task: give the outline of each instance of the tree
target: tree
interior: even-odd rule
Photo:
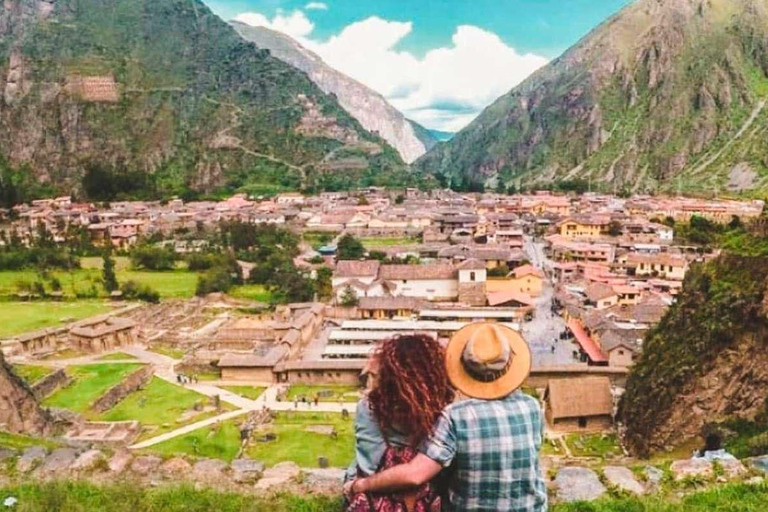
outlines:
[[[359,303],[359,299],[356,292],[350,287],[352,286],[347,286],[344,290],[340,299],[340,304],[345,307],[356,307]]]
[[[615,221],[615,220],[610,222],[608,231],[609,235],[613,237],[617,237],[621,235],[623,232],[622,224],[618,221]]]
[[[155,271],[161,271],[172,270],[175,266],[177,255],[172,247],[159,247],[143,244],[133,247],[130,253],[130,259],[133,268]]]
[[[350,234],[346,234],[341,237],[338,243],[336,256],[338,260],[357,260],[362,259],[365,255],[365,248],[360,240]]]
[[[332,270],[327,267],[322,267],[317,270],[314,285],[315,292],[319,298],[329,298],[332,294]]]
[[[102,279],[105,290],[110,293],[118,289],[119,285],[115,271],[115,263],[110,250],[106,249],[103,253],[102,260],[103,258]]]

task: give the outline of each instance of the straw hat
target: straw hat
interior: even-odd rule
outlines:
[[[501,398],[508,395],[520,387],[530,373],[531,367],[531,353],[528,345],[519,333],[505,326],[495,323],[474,323],[466,326],[454,334],[446,350],[446,369],[452,384],[462,393],[472,398],[491,400]]]

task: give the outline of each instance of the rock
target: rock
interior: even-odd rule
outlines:
[[[747,480],[746,483],[750,485],[760,485],[764,482],[764,478],[760,476],[756,476]]]
[[[656,467],[652,466],[646,466],[643,471],[646,478],[649,490],[655,490],[659,487],[664,476],[664,472],[660,469]]]
[[[763,456],[757,457],[752,459],[751,464],[754,468],[765,473],[768,473],[768,454]]]
[[[192,478],[199,482],[212,483],[223,480],[226,477],[224,473],[227,467],[226,463],[217,459],[203,459],[195,463],[192,469]]]
[[[74,463],[78,457],[78,453],[75,449],[69,448],[59,448],[61,449],[54,450],[45,460],[39,470],[41,474],[50,475],[68,470]]]
[[[47,452],[45,448],[41,447],[30,447],[25,450],[17,462],[16,469],[21,473],[26,473],[31,471],[37,467],[45,459]]]
[[[718,462],[723,469],[725,476],[730,479],[739,477],[743,475],[748,471],[741,461],[737,460],[722,460]]]
[[[682,480],[688,477],[711,477],[713,473],[713,464],[704,459],[690,459],[686,460],[673,461],[670,468],[676,480]]]
[[[249,484],[255,483],[257,481],[261,478],[265,468],[264,464],[260,461],[248,459],[236,459],[231,464],[233,479],[236,483]]]
[[[558,472],[555,481],[558,498],[562,501],[568,502],[573,501],[591,501],[598,498],[606,493],[607,489],[600,481],[596,473],[590,469],[579,467],[565,467]]]
[[[72,463],[71,469],[75,471],[91,471],[97,467],[105,461],[105,457],[104,453],[96,449],[91,449],[81,454],[73,464]]]
[[[160,457],[151,455],[136,457],[131,464],[131,469],[133,472],[143,476],[148,476],[160,466],[163,461]]]
[[[300,469],[294,462],[282,462],[264,471],[262,479],[257,482],[255,489],[260,490],[266,490],[285,485],[293,482],[297,480],[301,473]]]
[[[325,490],[333,492],[339,492],[343,484],[345,473],[345,469],[333,468],[315,469],[303,469],[302,482],[307,487],[314,490]]]
[[[18,454],[19,453],[15,450],[0,448],[0,463],[6,461],[6,460],[17,456]]]
[[[119,474],[123,473],[127,468],[131,462],[133,458],[132,454],[127,450],[119,450],[111,457],[108,463],[109,470],[114,473]]]
[[[164,476],[172,478],[186,476],[192,468],[191,464],[181,457],[175,457],[164,462],[160,467],[160,471]]]
[[[608,466],[603,469],[604,477],[609,484],[622,490],[635,494],[645,494],[645,489],[642,484],[638,482],[631,470],[625,467],[615,466]]]

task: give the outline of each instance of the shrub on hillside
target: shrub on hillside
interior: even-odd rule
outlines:
[[[127,281],[122,285],[121,290],[123,298],[130,300],[139,300],[150,303],[158,303],[160,299],[159,293],[148,286],[134,281]]]

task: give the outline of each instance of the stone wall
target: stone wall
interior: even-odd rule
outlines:
[[[52,394],[56,390],[66,386],[71,381],[63,369],[58,369],[37,382],[32,386],[32,390],[37,400],[42,400]]]
[[[52,420],[50,416],[38,403],[32,390],[19,378],[13,372],[0,353],[0,430],[16,433],[23,433],[33,435],[43,435],[49,433],[52,427]]]
[[[92,404],[91,410],[98,413],[104,412],[110,409],[126,397],[145,386],[152,378],[154,374],[154,366],[148,365],[133,373],[120,383],[109,390]]]

